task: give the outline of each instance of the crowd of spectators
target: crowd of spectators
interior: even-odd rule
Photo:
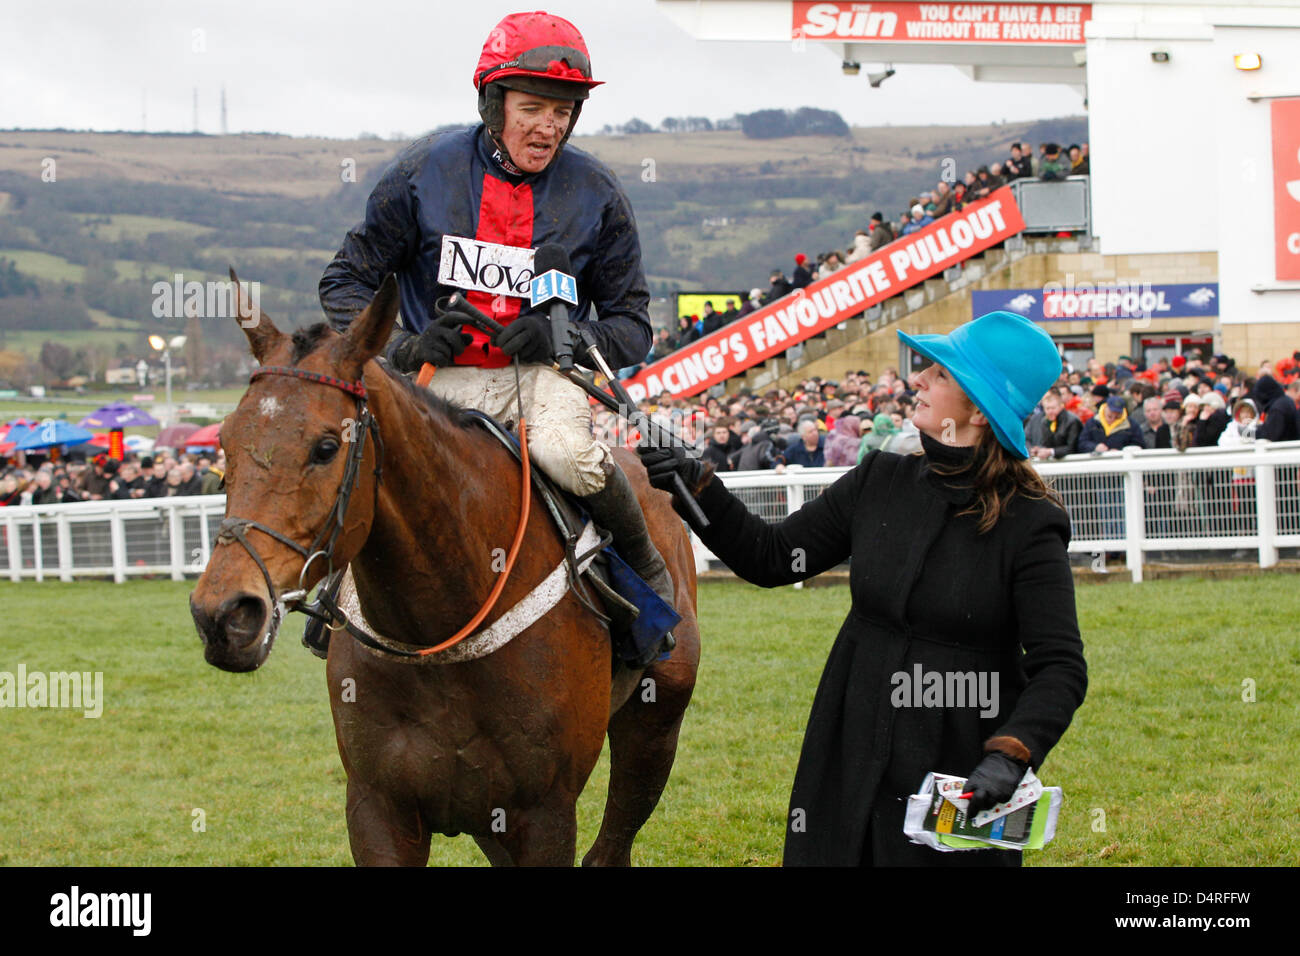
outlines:
[[[1230,446],[1259,439],[1277,441],[1300,440],[1300,353],[1246,373],[1224,354],[1205,359],[1197,348],[1144,366],[1125,355],[1106,365],[1095,359],[1077,369],[1063,363],[1061,378],[1043,398],[1024,427],[1031,458],[1044,461],[1078,453],[1100,453],[1125,447],[1186,449],[1191,447]],[[793,390],[771,389],[759,395],[749,390],[732,396],[676,398],[666,393],[640,405],[658,423],[674,428],[720,471],[783,470],[791,464],[812,467],[853,465],[874,448],[901,454],[920,450],[920,434],[912,424],[914,394],[894,367],[873,376],[864,370],[851,371],[835,382],[810,377]],[[611,412],[599,411],[594,418],[598,436],[612,445],[634,446],[636,438]]]
[[[221,493],[225,468],[225,453],[219,449],[215,454],[171,453],[165,449],[158,449],[156,454],[142,456],[128,452],[123,461],[100,454],[89,460],[81,457],[57,461],[33,462],[0,470],[0,506],[51,504],[112,499],[133,499]]]
[[[950,177],[941,179],[934,187],[908,199],[905,210],[894,221],[875,211],[865,229],[858,230],[844,250],[833,249],[818,254],[814,262],[803,251],[793,255],[794,269],[788,279],[780,266],[770,271],[767,290],[755,286],[740,303],[736,298],[723,299],[720,310],[713,301],[704,302],[701,315],[679,315],[675,329],[658,329],[645,364],[624,370],[625,377],[734,321],[875,252],[897,238],[912,233],[987,196],[1016,179],[1031,178],[1048,181],[1089,174],[1089,144],[1072,144],[1064,150],[1058,143],[1041,143],[1036,161],[1028,144],[1012,143],[1007,158],[966,172],[960,180]]]

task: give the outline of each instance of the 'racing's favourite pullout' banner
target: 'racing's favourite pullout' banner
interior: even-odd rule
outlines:
[[[793,7],[792,37],[813,40],[875,42],[932,42],[1067,45],[1084,44],[1084,26],[1090,19],[1092,4],[995,3],[839,2],[810,2],[795,0]]]
[[[1024,230],[1024,222],[1008,187],[1003,187],[988,197],[911,234],[895,240],[877,252],[709,334],[642,370],[624,383],[633,399],[639,401],[666,391],[678,396],[691,396],[857,314]]]

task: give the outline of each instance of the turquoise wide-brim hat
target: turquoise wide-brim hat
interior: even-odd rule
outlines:
[[[1000,443],[1019,458],[1028,458],[1023,426],[1038,402],[1059,377],[1062,368],[1059,350],[1047,333],[1025,317],[1011,312],[998,311],[983,315],[945,334],[910,335],[900,330],[897,334],[911,349],[947,369],[955,378],[969,399],[984,413]]]

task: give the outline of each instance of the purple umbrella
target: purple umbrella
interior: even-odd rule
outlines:
[[[135,406],[119,402],[115,402],[98,409],[81,420],[78,424],[84,427],[113,430],[123,430],[128,427],[137,427],[160,424],[157,420],[143,410]]]

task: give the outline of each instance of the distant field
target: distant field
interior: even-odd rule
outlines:
[[[208,227],[180,220],[138,215],[122,214],[115,214],[109,217],[109,223],[100,222],[104,217],[90,214],[82,214],[77,217],[83,224],[83,232],[94,232],[101,237],[109,240],[128,239],[142,239],[153,233],[171,233],[192,237],[202,236],[214,231]]]
[[[12,260],[19,271],[35,277],[53,282],[81,282],[84,276],[84,267],[68,261],[62,257],[47,253],[24,249],[0,249],[0,258]]]
[[[299,646],[300,619],[285,624],[267,666],[255,675],[222,674],[204,664],[185,601],[193,582],[0,584],[0,670],[98,670],[104,673],[105,706],[99,720],[57,710],[2,710],[8,790],[0,806],[0,863],[11,865],[348,865],[343,782],[326,700],[323,664]],[[1293,866],[1300,791],[1286,785],[1300,756],[1294,581],[1286,574],[1218,581],[1188,580],[1080,586],[1076,595],[1091,680],[1087,700],[1041,772],[1046,783],[1063,787],[1066,797],[1055,843],[1025,857],[1029,865]],[[677,763],[661,803],[633,851],[640,865],[771,866],[780,861],[788,794],[809,709],[827,653],[850,602],[846,587],[762,590],[737,582],[708,581],[698,588],[704,647],[698,687],[683,729]],[[609,764],[603,756],[579,805],[579,855],[590,845],[599,822]],[[483,864],[471,840],[434,838],[432,861],[440,865]],[[192,829],[194,808],[205,810],[206,832]],[[1253,703],[1242,699],[1247,679],[1256,692]]]

